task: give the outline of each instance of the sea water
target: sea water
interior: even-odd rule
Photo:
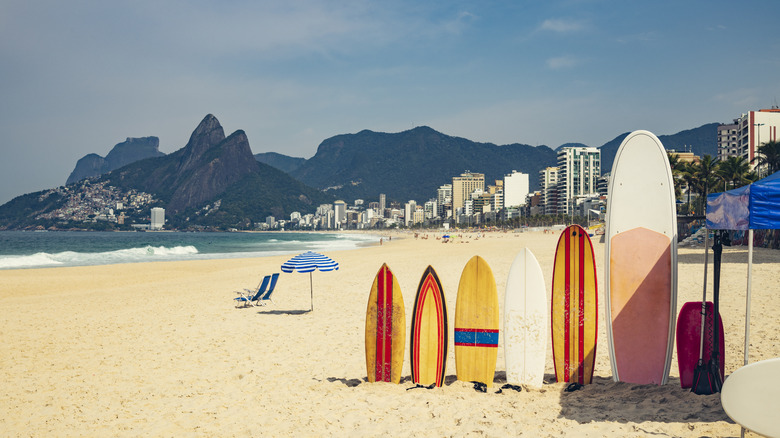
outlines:
[[[163,261],[258,257],[288,254],[295,254],[309,250],[319,252],[351,249],[379,242],[379,236],[359,233],[287,233],[283,232],[233,233],[203,232],[196,233],[174,232],[77,232],[67,231],[45,232],[0,231],[0,269],[13,269],[76,266]]]

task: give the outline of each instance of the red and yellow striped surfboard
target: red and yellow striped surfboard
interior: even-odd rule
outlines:
[[[447,354],[448,336],[448,328],[445,296],[439,279],[434,269],[429,265],[422,276],[418,289],[412,315],[410,349],[410,358],[413,383],[428,386],[434,384],[439,387],[443,384],[445,375]]]
[[[399,384],[403,365],[405,345],[405,312],[402,294],[397,280],[387,265],[383,264],[376,276],[372,286],[367,306],[365,339],[367,374],[368,382],[385,381]]]
[[[492,386],[496,366],[499,335],[499,310],[496,283],[491,269],[487,262],[479,256],[473,256],[464,268],[460,279],[456,303],[454,341],[457,380],[470,382],[475,381],[485,383],[488,387]]]
[[[597,338],[598,314],[596,269],[592,244],[585,230],[578,225],[571,225],[564,230],[559,239],[555,256],[552,284],[552,303],[551,307],[553,358],[557,382],[576,382],[582,384],[591,384],[594,368]]]

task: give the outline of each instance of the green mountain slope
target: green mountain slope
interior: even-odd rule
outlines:
[[[545,167],[555,165],[557,156],[553,150],[545,146],[536,147],[518,144],[499,146],[488,143],[478,143],[462,138],[445,135],[428,127],[419,127],[411,130],[395,134],[381,133],[365,130],[355,134],[339,135],[323,141],[318,148],[317,154],[291,174],[307,185],[333,193],[336,197],[350,200],[358,198],[377,199],[380,193],[385,193],[389,200],[405,201],[411,199],[421,202],[436,196],[437,187],[451,182],[452,178],[468,170],[485,174],[487,185],[515,170],[530,174],[531,187],[536,188],[538,171]]]

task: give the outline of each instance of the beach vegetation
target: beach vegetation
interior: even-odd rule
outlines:
[[[753,161],[758,167],[766,166],[768,170],[768,174],[770,175],[780,170],[780,142],[773,140],[764,143],[758,147],[757,153]]]
[[[739,187],[753,182],[757,180],[757,174],[750,169],[750,163],[743,157],[736,157],[732,156],[722,161],[718,162],[716,173],[722,179],[724,191]]]

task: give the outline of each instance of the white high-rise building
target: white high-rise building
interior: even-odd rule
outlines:
[[[524,206],[530,189],[529,180],[529,175],[524,173],[518,172],[513,170],[512,174],[505,175],[503,187],[503,207],[508,208],[513,207]]]
[[[549,167],[539,171],[539,178],[543,208],[543,214],[549,215],[557,213],[557,196],[558,174],[558,167]]]
[[[447,216],[446,209],[448,205],[451,209],[452,203],[452,184],[446,184],[441,186],[437,190],[437,215],[443,218]]]
[[[151,219],[150,230],[159,230],[163,228],[165,221],[165,209],[160,207],[155,207],[151,209]]]
[[[717,155],[718,159],[722,161],[732,156],[739,157],[738,136],[737,138],[738,128],[738,119],[735,119],[733,124],[722,124],[717,127],[717,140],[718,144]]]
[[[425,219],[433,219],[439,216],[438,211],[437,200],[431,199],[424,204]]]
[[[756,164],[752,161],[755,157],[760,145],[770,141],[778,141],[778,126],[780,126],[780,109],[774,108],[755,111],[750,111],[734,121],[737,123],[737,131],[738,155],[743,157],[754,166]]]
[[[417,206],[416,201],[410,200],[405,204],[404,213],[404,225],[407,227],[411,226],[414,222],[414,214],[416,210]]]
[[[346,202],[341,200],[334,201],[334,217],[335,223],[333,228],[340,228],[340,226],[346,222]]]
[[[557,155],[558,163],[558,213],[570,215],[578,197],[596,196],[598,192],[598,180],[601,174],[600,169],[600,149],[593,147],[564,147],[559,150]]]

